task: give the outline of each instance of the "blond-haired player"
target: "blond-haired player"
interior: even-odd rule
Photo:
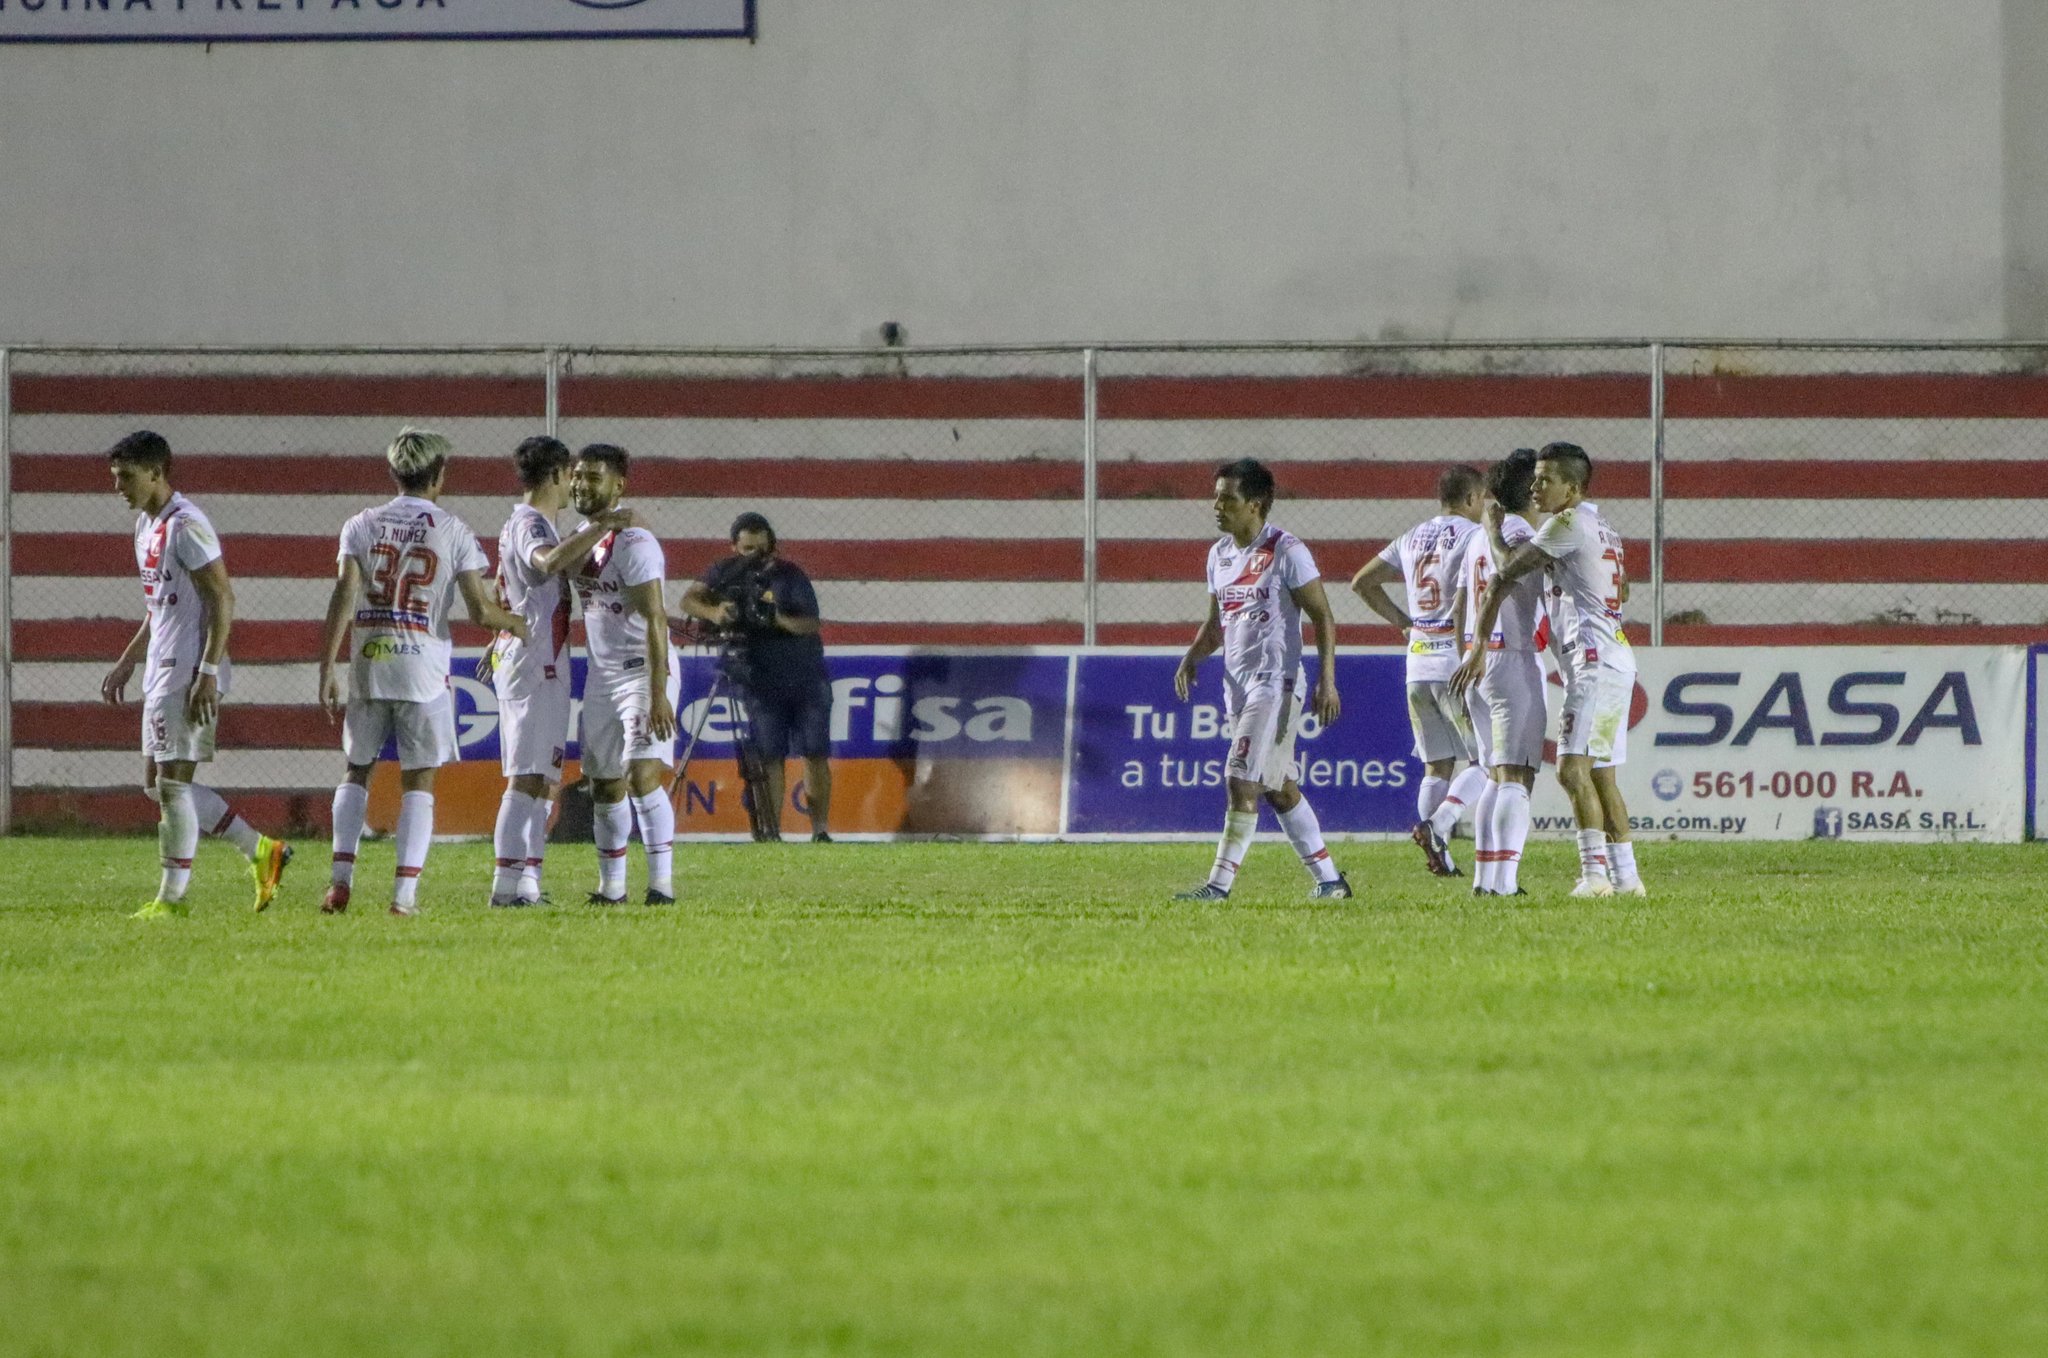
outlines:
[[[337,578],[324,621],[318,695],[331,720],[342,718],[346,776],[334,795],[332,878],[321,909],[334,914],[348,907],[372,772],[386,743],[395,740],[403,795],[395,836],[397,863],[391,913],[417,914],[417,886],[432,836],[437,768],[458,758],[450,680],[451,642],[447,617],[459,592],[472,623],[526,638],[526,622],[491,601],[482,580],[489,563],[474,535],[458,517],[440,506],[452,444],[440,433],[407,427],[388,446],[387,461],[399,495],[350,519],[339,537]],[[345,714],[335,668],[345,635],[351,641],[350,682]]]

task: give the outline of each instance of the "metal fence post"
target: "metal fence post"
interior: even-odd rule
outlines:
[[[1664,346],[1660,341],[1650,344],[1651,385],[1650,394],[1650,416],[1652,440],[1650,470],[1650,494],[1652,505],[1651,546],[1651,591],[1653,614],[1650,627],[1651,645],[1660,646],[1664,644],[1665,592],[1665,379]]]
[[[0,836],[12,832],[12,795],[14,780],[14,741],[12,725],[13,676],[12,603],[11,351],[0,345]]]
[[[559,437],[559,402],[560,354],[558,349],[550,347],[544,353],[544,409],[545,433],[550,437]]]
[[[1097,440],[1098,390],[1097,352],[1093,347],[1083,350],[1083,526],[1084,644],[1093,648],[1097,643],[1099,609]]]

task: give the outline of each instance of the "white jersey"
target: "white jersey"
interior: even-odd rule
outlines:
[[[1207,565],[1207,585],[1216,602],[1223,633],[1223,651],[1227,675],[1241,683],[1260,675],[1277,675],[1290,681],[1296,677],[1302,653],[1301,612],[1291,591],[1321,577],[1306,545],[1288,532],[1267,524],[1247,547],[1241,548],[1226,534],[1211,547]]]
[[[586,558],[574,581],[581,601],[591,673],[608,681],[633,673],[644,673],[647,653],[647,622],[624,599],[626,589],[652,581],[659,587],[665,580],[665,564],[662,548],[653,534],[644,528],[632,527],[605,534]],[[587,520],[577,531],[589,526]]]
[[[1622,541],[1590,502],[1553,514],[1532,540],[1550,561],[1549,573],[1560,593],[1559,626],[1572,666],[1595,665],[1633,674],[1637,667],[1623,629],[1619,589],[1623,574]]]
[[[475,537],[461,519],[434,502],[402,494],[386,504],[363,511],[349,520],[339,538],[338,561],[355,561],[363,577],[363,595],[354,616],[351,669],[351,698],[424,702],[447,693],[452,649],[448,621],[460,574],[485,572],[490,565]]]
[[[515,506],[500,535],[498,579],[501,603],[525,621],[530,639],[524,643],[510,633],[500,633],[496,641],[496,673],[502,693],[516,697],[529,696],[550,681],[567,681],[571,614],[569,592],[561,575],[544,573],[533,566],[533,558],[556,547],[562,540],[552,520],[537,508],[523,502]]]
[[[1477,523],[1458,515],[1439,514],[1395,540],[1379,553],[1377,558],[1401,570],[1412,627],[1408,635],[1406,678],[1408,683],[1447,681],[1458,664],[1458,625],[1452,608],[1458,582],[1454,572],[1455,560],[1471,535],[1482,531]]]
[[[1537,635],[1544,613],[1544,573],[1533,571],[1507,588],[1487,647],[1491,650],[1535,651]],[[1483,529],[1470,536],[1461,553],[1460,580],[1467,601],[1462,644],[1469,649],[1475,639],[1472,629],[1489,588],[1495,588],[1498,566],[1489,536]],[[1503,541],[1512,550],[1535,537],[1535,529],[1520,515],[1508,514],[1503,522]]]
[[[217,534],[205,514],[183,495],[174,492],[158,515],[139,514],[133,539],[150,631],[143,680],[145,693],[189,684],[205,652],[207,627],[204,601],[189,577],[223,555]],[[225,694],[228,686],[228,667],[224,657],[216,687]]]

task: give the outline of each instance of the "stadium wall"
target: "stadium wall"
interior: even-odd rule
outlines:
[[[946,5],[761,0],[759,41],[0,48],[0,340],[145,343],[421,343],[858,344],[894,319],[918,342],[1722,334],[1946,337],[2044,333],[2048,301],[2048,29],[2032,0],[1723,0],[1722,4],[1401,0],[954,0]]]

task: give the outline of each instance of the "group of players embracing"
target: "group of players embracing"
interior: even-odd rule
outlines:
[[[1588,496],[1593,471],[1590,457],[1576,444],[1555,442],[1536,450],[1517,449],[1482,475],[1470,467],[1448,468],[1438,485],[1442,512],[1389,545],[1352,583],[1369,607],[1408,632],[1407,691],[1418,756],[1426,763],[1413,837],[1437,875],[1457,875],[1446,841],[1469,807],[1475,824],[1475,894],[1520,895],[1519,864],[1530,826],[1529,795],[1543,758],[1547,713],[1540,651],[1550,649],[1564,690],[1556,745],[1559,782],[1573,805],[1581,869],[1574,896],[1646,895],[1634,858],[1628,815],[1614,772],[1625,761],[1628,720],[1637,669],[1621,616],[1628,594],[1622,539]],[[1405,616],[1385,593],[1385,584],[1401,579],[1410,605]]]
[[[1441,512],[1399,537],[1357,572],[1351,587],[1374,612],[1407,633],[1406,696],[1417,756],[1425,765],[1412,835],[1436,876],[1459,875],[1447,841],[1468,811],[1476,829],[1475,895],[1520,895],[1519,865],[1531,824],[1530,793],[1543,760],[1547,718],[1541,651],[1551,651],[1565,692],[1557,741],[1558,777],[1573,806],[1581,867],[1573,896],[1644,895],[1615,769],[1623,762],[1636,667],[1621,618],[1628,591],[1621,538],[1587,496],[1592,460],[1579,445],[1558,442],[1513,452],[1484,473],[1465,465],[1447,469],[1438,483]],[[1321,897],[1351,897],[1351,884],[1331,861],[1315,814],[1298,786],[1294,742],[1304,705],[1298,691],[1303,615],[1313,624],[1320,664],[1308,702],[1321,724],[1336,721],[1335,628],[1317,568],[1301,539],[1267,522],[1276,489],[1269,468],[1249,458],[1217,468],[1214,506],[1220,537],[1208,560],[1209,613],[1176,673],[1176,692],[1185,701],[1204,658],[1223,648],[1230,741],[1225,771],[1230,808],[1208,880],[1179,899],[1226,899],[1256,830],[1259,799],[1273,807]],[[1406,609],[1386,593],[1396,581],[1404,586]]]
[[[649,873],[647,904],[672,903],[674,813],[661,780],[675,753],[677,682],[663,597],[664,553],[647,525],[621,504],[630,458],[619,446],[594,443],[575,454],[553,437],[527,438],[512,456],[524,492],[502,532],[495,590],[485,584],[491,565],[467,524],[440,504],[453,446],[442,434],[407,427],[390,444],[386,457],[398,495],[351,518],[340,533],[335,584],[326,610],[318,682],[320,704],[341,727],[346,773],[334,796],[332,871],[321,909],[338,914],[349,906],[372,773],[384,749],[395,746],[402,794],[394,838],[398,855],[390,911],[411,916],[433,831],[435,772],[459,757],[452,695],[449,617],[458,596],[471,622],[497,633],[483,667],[498,695],[505,790],[495,828],[494,907],[538,903],[552,784],[559,783],[572,710],[570,610],[580,600],[588,648],[580,737],[591,792],[600,881],[593,903],[623,902],[629,837],[637,814]],[[235,606],[218,536],[201,509],[171,487],[172,450],[160,435],[139,430],[109,451],[116,488],[138,513],[134,546],[147,606],[143,626],[101,686],[106,701],[118,703],[142,661],[145,787],[159,804],[163,878],[138,917],[182,916],[200,827],[236,843],[251,862],[258,911],[271,904],[293,850],[252,828],[216,793],[193,782],[197,764],[213,757],[219,704],[231,681],[226,651]],[[566,504],[584,517],[566,538],[554,526]],[[338,673],[345,641],[350,647],[346,702]]]

